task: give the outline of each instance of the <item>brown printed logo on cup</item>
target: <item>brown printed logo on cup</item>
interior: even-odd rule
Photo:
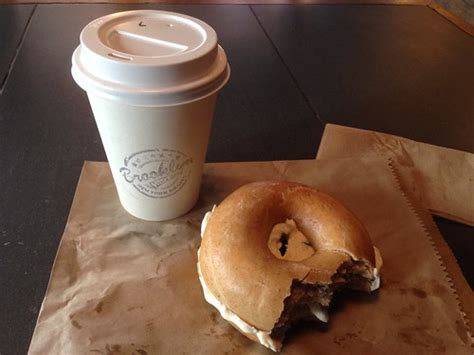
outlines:
[[[119,170],[126,182],[132,184],[134,188],[144,195],[154,198],[164,198],[172,195],[178,192],[186,183],[190,175],[193,162],[193,158],[187,156],[183,153],[179,151],[170,149],[152,149],[142,151],[135,153],[124,159],[124,166]]]

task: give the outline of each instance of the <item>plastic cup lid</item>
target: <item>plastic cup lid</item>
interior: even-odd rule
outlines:
[[[92,94],[136,105],[174,105],[192,101],[211,94],[221,88],[229,80],[230,70],[224,50],[218,45],[216,32],[201,20],[188,16],[170,12],[150,10],[138,10],[116,13],[102,17],[91,22],[81,32],[79,45],[72,56],[72,75],[80,87]]]

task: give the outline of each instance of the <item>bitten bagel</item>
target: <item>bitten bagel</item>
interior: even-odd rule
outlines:
[[[234,191],[216,208],[205,216],[202,226],[202,241],[198,256],[198,271],[206,300],[217,308],[223,317],[252,340],[259,342],[275,351],[279,350],[287,328],[298,320],[315,316],[322,321],[327,321],[327,308],[336,289],[347,288],[370,291],[379,287],[380,256],[374,247],[364,226],[351,212],[335,199],[310,187],[290,182],[267,182],[249,183]]]

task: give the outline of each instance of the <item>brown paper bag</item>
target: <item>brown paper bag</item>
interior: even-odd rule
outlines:
[[[397,163],[400,176],[404,189],[409,190],[416,195],[423,205],[436,215],[474,226],[474,154],[422,143],[392,135],[330,124],[326,124],[323,136],[317,155],[317,159],[329,159],[367,157],[390,157]]]
[[[237,187],[247,182],[265,179],[287,179],[314,186],[342,200],[363,222],[384,257],[381,290],[371,294],[354,294],[336,299],[330,311],[331,320],[326,328],[314,323],[300,325],[288,335],[282,352],[290,354],[399,354],[472,354],[472,339],[457,296],[425,225],[408,199],[401,192],[387,162],[346,160],[211,164],[206,165],[200,201],[188,215],[166,222],[145,222],[128,215],[120,206],[107,163],[85,163],[29,351],[30,354],[243,354],[272,353],[267,349],[248,340],[221,318],[215,309],[205,302],[197,276],[196,253],[200,243],[199,226],[204,213]]]

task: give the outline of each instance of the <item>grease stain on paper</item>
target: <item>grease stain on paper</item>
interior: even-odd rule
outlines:
[[[101,302],[98,302],[94,309],[95,312],[99,314],[100,313],[102,312],[103,306],[104,305],[103,301],[99,301]]]
[[[415,327],[408,327],[398,331],[398,337],[404,342],[412,346],[419,347],[432,350],[438,353],[442,353],[446,351],[446,347],[443,343],[442,339],[433,336],[429,334],[427,330],[421,327]]]
[[[141,306],[134,306],[127,308],[127,311],[130,312],[137,309],[142,309],[145,307]]]
[[[71,318],[71,322],[74,327],[80,330],[82,329],[82,327],[76,320],[72,319]]]
[[[80,330],[82,329],[82,327],[79,322],[78,323],[75,319],[74,321],[74,315],[69,315],[69,319],[70,319],[72,325],[76,328]]]
[[[358,337],[358,334],[349,332],[344,335],[338,336],[334,338],[333,342],[338,345],[340,346],[344,344],[347,340],[353,339]]]
[[[425,298],[427,297],[427,293],[424,291],[420,289],[416,288],[412,288],[412,291],[415,296],[419,298]]]
[[[148,320],[145,325],[147,331],[151,333],[155,332],[154,331],[155,326],[154,325],[154,321],[152,320]]]
[[[405,319],[409,321],[413,320],[415,318],[421,318],[419,314],[417,312],[416,307],[412,304],[410,304],[406,306],[399,309],[399,311],[395,313],[391,313],[391,316],[397,320],[398,321]]]
[[[200,230],[201,222],[200,220],[196,219],[188,219],[187,221],[186,219],[186,224],[192,228],[199,231]]]
[[[113,345],[106,344],[105,348],[104,350],[98,349],[89,349],[89,353],[96,353],[104,355],[119,355],[125,353],[133,355],[148,355],[147,351],[141,348],[133,349],[131,353],[127,352],[126,350],[122,351],[122,346],[118,344],[111,344]],[[134,342],[133,344],[132,342],[131,346],[135,346]]]
[[[238,340],[236,338],[234,333],[233,332],[233,328],[230,332],[226,332],[221,334],[216,335],[227,339],[234,347],[238,348],[242,347],[242,344],[239,344]],[[241,334],[239,333],[238,333],[239,335]]]
[[[117,344],[113,344],[113,345],[106,344],[105,348],[106,352],[106,355],[116,355],[120,354],[121,348],[121,346]]]
[[[210,313],[211,319],[212,321],[215,325],[218,324],[218,316],[217,312],[213,311],[211,311],[211,315]]]
[[[427,293],[423,290],[419,288],[413,287],[409,288],[399,288],[400,293],[403,295],[412,294],[416,296],[418,298],[425,298],[427,297]]]

